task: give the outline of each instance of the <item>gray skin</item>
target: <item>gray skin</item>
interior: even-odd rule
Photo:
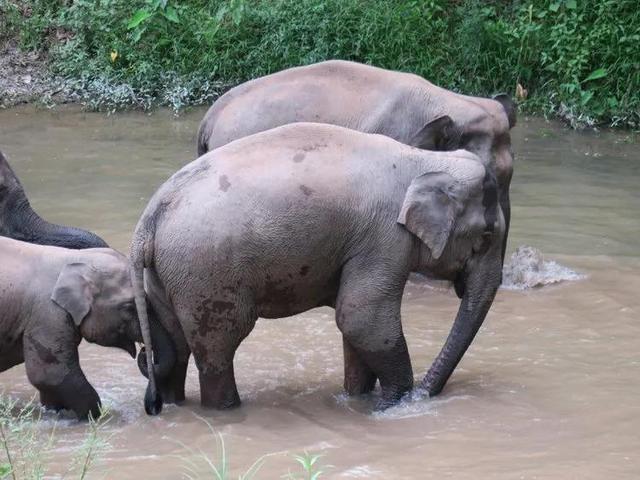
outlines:
[[[0,372],[24,362],[29,381],[39,390],[41,403],[47,408],[56,410],[67,409],[74,411],[79,419],[86,419],[90,414],[96,419],[100,413],[100,398],[87,380],[80,366],[77,347],[82,339],[100,345],[121,348],[135,358],[135,342],[142,339],[133,294],[129,261],[125,256],[111,249],[96,249],[76,250],[32,244],[0,236],[0,365]],[[154,332],[155,348],[163,350],[161,357],[168,363],[162,367],[167,371],[173,368],[170,338],[153,318],[151,328]],[[166,374],[159,368],[157,373],[161,378]]]
[[[102,248],[108,247],[106,242],[93,233],[77,228],[53,224],[44,220],[32,209],[22,186],[3,154],[0,151],[0,235],[32,243],[44,245],[52,245],[71,249]]]
[[[462,301],[450,335],[421,385],[432,395],[439,393],[485,319],[501,280],[501,247],[505,223],[498,204],[496,180],[475,155],[465,151],[433,152],[413,148],[381,135],[373,135],[326,124],[296,123],[246,137],[206,154],[178,171],[154,194],[137,225],[131,251],[134,285],[139,306],[144,306],[143,273],[150,300],[168,331],[182,330],[185,344],[176,338],[179,365],[181,352],[192,351],[199,371],[201,405],[218,409],[239,405],[232,360],[239,344],[250,333],[258,317],[278,319],[321,306],[335,307],[337,324],[345,340],[345,353],[349,358],[344,387],[350,395],[370,391],[379,377],[382,391],[379,409],[391,405],[413,386],[413,374],[400,319],[401,298],[410,271],[455,281]],[[150,376],[146,408],[152,414],[161,405],[164,385]],[[139,308],[143,337],[147,328],[146,313]],[[147,364],[153,359],[147,351]]]
[[[383,134],[408,145],[430,150],[446,150],[465,149],[478,155],[486,166],[491,166],[497,177],[500,203],[506,224],[502,255],[504,260],[510,217],[509,188],[513,170],[510,130],[516,124],[516,107],[507,95],[501,94],[492,99],[461,95],[434,85],[423,78],[413,74],[387,70],[353,62],[333,60],[290,69],[246,82],[228,91],[213,104],[200,124],[197,140],[198,156],[239,138],[286,124],[298,122],[316,122],[333,124],[368,133]]]

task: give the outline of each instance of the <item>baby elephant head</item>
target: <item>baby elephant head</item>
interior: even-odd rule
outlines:
[[[112,250],[98,250],[86,251],[81,257],[81,261],[66,264],[61,270],[50,298],[68,313],[84,339],[103,346],[117,347],[127,351],[134,359],[136,354],[135,341],[141,341],[141,336],[130,277],[129,261],[122,255]]]

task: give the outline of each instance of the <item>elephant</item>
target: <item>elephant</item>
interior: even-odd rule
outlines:
[[[305,66],[288,69],[243,83],[224,94],[210,107],[200,124],[197,136],[197,151],[199,155],[244,136],[294,122],[313,122],[333,124],[368,133],[379,133],[406,144],[425,149],[436,150],[465,149],[477,154],[485,165],[491,165],[497,177],[500,203],[505,218],[506,226],[502,250],[502,261],[505,254],[510,221],[509,189],[513,171],[513,154],[511,148],[510,129],[516,125],[516,106],[507,94],[499,94],[492,99],[462,95],[439,87],[416,75],[384,69],[349,61],[331,60]]]
[[[176,365],[187,363],[181,352],[192,352],[199,372],[201,405],[221,409],[237,406],[240,402],[234,375],[233,359],[236,349],[253,328],[258,317],[278,319],[321,306],[335,307],[337,325],[345,340],[345,389],[350,395],[371,392],[378,378],[382,389],[377,408],[388,408],[413,387],[413,373],[400,319],[401,298],[410,271],[452,281],[462,301],[450,335],[421,384],[431,396],[440,392],[480,328],[501,282],[501,248],[505,225],[498,199],[496,175],[474,154],[463,150],[436,152],[414,148],[382,135],[363,133],[333,125],[302,122],[286,125],[231,142],[186,165],[162,185],[151,198],[136,227],[131,246],[132,278],[145,345],[151,344],[143,290],[168,332],[181,330],[181,339],[173,338],[178,354]],[[150,375],[145,406],[148,413],[157,413],[167,389],[184,386],[184,371],[177,371],[169,384]],[[154,353],[147,348],[146,365],[154,361]]]
[[[29,381],[39,391],[41,403],[47,408],[56,410],[71,409],[79,419],[96,418],[100,415],[100,397],[87,380],[80,366],[77,348],[82,339],[104,346],[116,347],[126,351],[135,359],[136,349],[135,342],[142,340],[131,282],[130,265],[127,257],[112,249],[92,249],[76,250],[33,244],[0,236],[0,372],[24,362]],[[160,378],[173,368],[174,356],[171,338],[152,316],[150,329],[153,333],[154,347],[165,363],[154,366]]]
[[[77,228],[53,224],[42,219],[32,208],[21,184],[4,155],[0,151],[0,235],[23,241],[44,245],[50,245],[73,249],[100,248],[108,247],[105,241],[93,233]]]

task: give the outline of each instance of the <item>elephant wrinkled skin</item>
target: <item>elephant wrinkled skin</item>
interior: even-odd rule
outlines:
[[[333,124],[368,133],[383,134],[403,143],[429,150],[445,150],[466,149],[478,155],[484,164],[491,167],[497,177],[500,203],[506,223],[502,255],[504,259],[510,219],[509,189],[513,168],[510,133],[516,122],[516,106],[506,94],[497,95],[492,99],[462,95],[439,87],[414,74],[392,71],[358,63],[339,60],[331,60],[301,67],[292,68],[246,82],[230,90],[219,98],[208,111],[200,124],[197,140],[198,155],[243,137],[283,125],[298,122],[313,122]]]
[[[44,220],[32,209],[20,182],[1,152],[0,153],[0,235],[32,243],[44,245],[52,245],[72,249],[103,248],[108,246],[99,236],[87,231],[77,228],[58,225],[50,223]]]
[[[137,226],[130,251],[137,304],[144,309],[143,277],[152,305],[169,331],[181,331],[184,337],[176,340],[177,364],[185,364],[191,351],[199,371],[201,402],[206,407],[225,408],[240,404],[233,369],[234,354],[241,341],[250,333],[258,317],[275,318],[293,315],[318,306],[334,306],[337,323],[343,335],[349,371],[345,372],[345,388],[352,394],[370,391],[378,378],[383,389],[379,407],[388,407],[412,387],[413,374],[400,319],[401,297],[410,271],[427,273],[432,277],[455,280],[462,302],[449,337],[422,384],[432,395],[440,392],[484,320],[501,280],[501,248],[505,225],[498,201],[495,176],[475,155],[466,151],[434,152],[411,147],[381,135],[373,135],[326,124],[296,123],[246,137],[214,150],[179,170],[153,195]],[[152,374],[145,403],[148,413],[156,413],[162,401]],[[149,344],[147,315],[139,308],[143,336]],[[184,386],[183,371],[174,373],[173,385]],[[149,349],[146,364],[153,359]]]
[[[0,372],[24,362],[29,380],[39,391],[42,404],[47,408],[73,410],[80,419],[99,416],[100,398],[87,380],[80,366],[77,348],[82,339],[101,345],[120,348],[135,357],[135,341],[142,341],[131,282],[129,261],[126,257],[112,249],[94,249],[76,250],[32,244],[0,236]],[[159,349],[170,340],[153,319],[153,328]],[[171,361],[171,351],[158,356]]]

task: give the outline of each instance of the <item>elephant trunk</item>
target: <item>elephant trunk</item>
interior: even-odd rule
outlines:
[[[497,245],[480,260],[474,267],[467,269],[464,275],[464,286],[461,303],[455,320],[444,346],[438,355],[422,382],[421,386],[431,397],[439,394],[470,345],[482,324],[491,305],[501,281],[501,245]]]
[[[44,245],[50,245],[73,249],[100,248],[108,248],[107,243],[95,234],[82,229],[54,224],[42,219],[31,207],[23,191],[15,193],[11,201],[8,205],[9,219],[3,230],[2,234],[18,240]]]

